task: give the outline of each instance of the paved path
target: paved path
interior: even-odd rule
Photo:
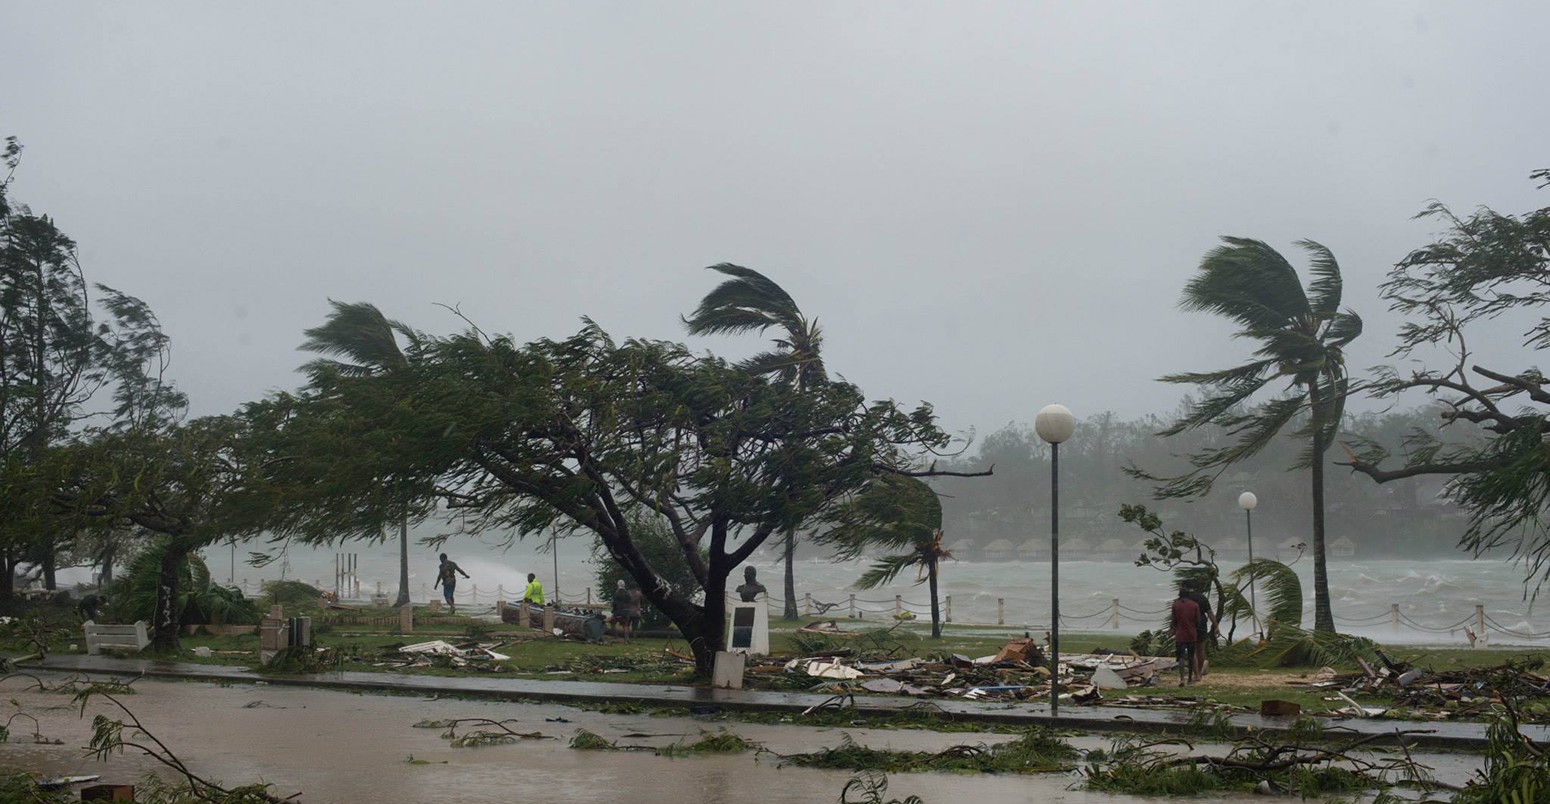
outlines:
[[[487,698],[581,702],[620,702],[671,707],[756,711],[800,712],[835,701],[833,696],[821,693],[715,689],[703,687],[552,680],[488,676],[458,677],[342,671],[307,675],[267,676],[239,667],[99,656],[52,656],[25,666],[67,673],[105,674],[234,683],[256,683],[329,689]],[[924,700],[947,714],[967,720],[1006,724],[1039,725],[1075,730],[1155,732],[1177,730],[1190,722],[1189,712],[1097,706],[1067,706],[1053,716],[1047,703],[1000,702],[934,698]],[[1391,734],[1398,730],[1426,732],[1408,736],[1408,741],[1426,748],[1474,750],[1486,746],[1486,725],[1474,723],[1432,723],[1363,719],[1322,719],[1328,729],[1341,728],[1357,734]],[[844,703],[860,711],[880,715],[897,713],[922,702],[908,697],[862,695]],[[1242,732],[1285,729],[1292,719],[1243,714],[1230,716],[1231,725]],[[1522,733],[1539,742],[1550,742],[1550,726],[1525,726]]]

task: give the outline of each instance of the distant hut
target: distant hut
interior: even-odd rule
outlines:
[[[1333,557],[1344,558],[1350,558],[1355,556],[1356,552],[1356,545],[1349,537],[1342,537],[1328,544],[1328,554]]]
[[[976,557],[973,553],[975,546],[975,542],[968,539],[961,539],[949,544],[946,548],[957,560],[970,560]]]
[[[1018,559],[1024,561],[1043,561],[1049,558],[1049,541],[1040,539],[1028,539],[1017,548]]]
[[[1077,538],[1067,542],[1063,542],[1059,545],[1060,555],[1075,559],[1086,559],[1092,557],[1093,548],[1089,542],[1085,539]]]
[[[999,539],[988,543],[984,549],[984,556],[987,560],[998,561],[1013,560],[1016,556],[1016,548],[1010,540],[1004,539]]]
[[[1099,546],[1097,551],[1102,560],[1120,560],[1131,557],[1130,553],[1132,544],[1121,538],[1113,537],[1103,541]]]

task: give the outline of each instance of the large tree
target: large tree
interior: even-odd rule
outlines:
[[[315,519],[386,513],[377,484],[329,477],[329,451],[347,443],[378,453],[390,484],[421,490],[460,508],[471,528],[546,535],[554,530],[590,532],[688,641],[700,672],[708,672],[723,639],[727,576],[773,534],[783,532],[884,472],[909,472],[917,456],[948,444],[928,407],[906,412],[889,402],[866,402],[854,385],[827,382],[803,392],[789,383],[770,381],[714,358],[695,356],[679,344],[632,340],[619,344],[591,324],[575,337],[520,346],[506,338],[488,338],[477,331],[447,338],[427,338],[412,347],[408,368],[372,383],[344,384],[282,400],[291,409],[277,430],[294,458],[279,468],[287,482],[308,486],[310,495],[283,502],[275,528],[310,540],[327,536]],[[693,588],[676,587],[637,542],[635,527],[643,514],[666,523],[695,582]]]
[[[1252,457],[1284,431],[1307,443],[1295,466],[1310,469],[1314,576],[1315,631],[1334,632],[1326,569],[1324,483],[1325,454],[1338,432],[1350,386],[1344,350],[1362,331],[1362,321],[1353,311],[1341,309],[1342,277],[1333,253],[1316,242],[1305,240],[1296,243],[1308,253],[1312,280],[1305,290],[1295,268],[1277,251],[1259,240],[1225,237],[1224,244],[1208,253],[1183,292],[1181,308],[1224,316],[1241,327],[1236,336],[1259,344],[1249,362],[1222,370],[1168,375],[1162,381],[1199,386],[1202,395],[1188,402],[1181,416],[1160,434],[1170,437],[1200,427],[1219,427],[1230,437],[1230,444],[1206,447],[1190,455],[1190,471],[1174,477],[1156,477],[1135,468],[1131,473],[1159,481],[1158,498],[1188,497],[1206,494],[1225,469]]]
[[[822,334],[816,320],[808,320],[787,292],[772,280],[755,270],[723,262],[708,268],[731,276],[704,297],[693,315],[683,318],[688,332],[693,335],[762,333],[773,327],[783,335],[774,341],[776,349],[757,354],[740,364],[743,368],[760,375],[777,378],[804,391],[828,379],[821,354]],[[798,619],[794,573],[797,522],[784,533],[784,619]]]
[[[404,323],[387,319],[376,306],[366,302],[346,303],[330,300],[334,310],[323,325],[304,331],[307,338],[300,349],[344,359],[319,358],[305,365],[304,370],[315,378],[329,374],[344,378],[366,378],[407,368],[407,358],[399,343],[400,335],[411,344],[418,335]],[[399,533],[399,584],[395,607],[409,604],[409,516],[407,502],[397,522]]]
[[[50,489],[53,481],[38,469],[52,453],[79,435],[88,417],[111,418],[117,427],[132,426],[130,418],[143,410],[137,403],[159,383],[144,376],[144,361],[164,354],[165,339],[154,316],[140,300],[97,284],[106,315],[98,316],[74,244],[47,215],[37,215],[8,197],[12,176],[22,149],[12,137],[3,151],[7,174],[0,182],[0,485],[0,599],[11,595],[17,562],[25,557],[40,565],[46,586],[53,587],[56,558],[68,545],[72,527],[53,518],[57,512]],[[113,391],[111,414],[96,395],[111,384]]]
[[[1355,442],[1347,465],[1381,483],[1429,474],[1451,477],[1445,493],[1471,513],[1459,546],[1477,555],[1496,547],[1507,547],[1526,568],[1526,581],[1537,591],[1550,577],[1550,457],[1544,442],[1550,431],[1550,379],[1531,363],[1533,353],[1550,346],[1550,319],[1541,312],[1550,302],[1550,206],[1516,216],[1484,208],[1462,218],[1441,202],[1431,204],[1419,217],[1445,222],[1448,229],[1432,243],[1407,255],[1390,272],[1383,291],[1392,308],[1409,316],[1394,354],[1416,363],[1452,353],[1442,368],[1380,368],[1373,387],[1380,396],[1392,397],[1411,392],[1427,393],[1441,403],[1438,427],[1414,429],[1400,451],[1398,466],[1385,464],[1391,452],[1370,441]],[[1466,331],[1499,343],[1502,339],[1491,328],[1517,327],[1526,354],[1515,367],[1483,365],[1466,340]],[[1444,440],[1444,430],[1474,430],[1484,437]],[[1550,169],[1531,174],[1541,188],[1550,186]]]

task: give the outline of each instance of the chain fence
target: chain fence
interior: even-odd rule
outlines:
[[[1419,621],[1396,603],[1383,610],[1367,613],[1344,611],[1334,617],[1337,627],[1395,639],[1421,637],[1434,641],[1441,637],[1489,641],[1491,635],[1528,643],[1550,640],[1550,631],[1531,624],[1529,615],[1486,612],[1483,604],[1475,604],[1473,613],[1451,623]],[[931,620],[930,600],[909,600],[900,595],[889,598],[865,598],[852,594],[842,599],[822,600],[807,593],[797,600],[798,615],[808,618],[890,621]],[[1061,627],[1082,631],[1149,630],[1164,627],[1170,608],[1131,605],[1116,597],[1109,604],[1090,611],[1060,613]],[[996,598],[994,619],[984,616],[988,608],[982,600],[976,600],[975,617],[955,617],[953,595],[941,597],[938,610],[944,622],[975,626],[1001,626],[1028,629],[1048,629],[1048,611],[1043,612],[1038,623],[1008,608],[1006,598]],[[495,614],[503,604],[520,601],[523,589],[508,590],[501,584],[492,589],[474,584],[456,587],[458,609],[470,614]],[[605,609],[610,601],[588,587],[578,594],[550,595],[549,602],[568,609]],[[362,596],[359,582],[340,589],[340,598],[386,607],[395,595],[381,591]],[[442,600],[438,590],[422,584],[410,593],[413,600],[421,604]],[[244,579],[237,586],[250,597],[261,596],[263,582]],[[787,605],[783,598],[772,594],[766,598],[773,617],[782,616]],[[1513,624],[1504,624],[1501,619],[1518,620]],[[322,582],[314,583],[320,588],[329,588]]]

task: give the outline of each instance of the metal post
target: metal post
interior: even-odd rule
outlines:
[[[1111,599],[1111,626],[1113,630],[1118,630],[1120,626],[1120,610],[1118,597]]]
[[[1400,611],[1399,604],[1393,603],[1391,606],[1391,616],[1392,628],[1395,633],[1398,633],[1400,626]]]
[[[1250,584],[1252,620],[1257,633],[1262,634],[1259,623],[1254,578],[1251,570],[1250,579]],[[1254,561],[1252,547],[1252,509],[1245,509],[1246,519],[1246,527],[1249,563],[1252,567]]]
[[[1059,651],[1058,644],[1060,620],[1058,568],[1059,564],[1058,505],[1059,443],[1051,443],[1052,464],[1051,479],[1052,486],[1051,583],[1052,605],[1050,649],[1051,688],[1050,692],[1051,714],[1058,715],[1058,679]]]
[[[560,592],[558,570],[557,541],[557,531],[551,532],[551,552],[553,560],[554,572],[553,601],[553,606],[559,606],[560,602]]]

